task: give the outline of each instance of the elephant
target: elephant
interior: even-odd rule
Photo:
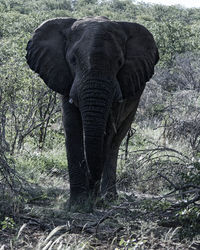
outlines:
[[[48,20],[41,24],[35,31],[27,46],[26,60],[30,68],[40,76],[49,88],[60,94],[63,124],[66,141],[66,146],[70,187],[69,210],[74,211],[92,209],[98,197],[104,197],[109,199],[117,197],[116,182],[116,171],[119,148],[121,143],[131,126],[139,103],[140,98],[146,84],[154,73],[154,67],[159,59],[158,49],[152,34],[146,28],[140,24],[122,21],[113,21],[105,17],[89,17],[78,19],[66,17]]]

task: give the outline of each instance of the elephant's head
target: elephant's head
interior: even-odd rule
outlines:
[[[68,18],[62,18],[50,20],[42,24],[35,32],[27,47],[27,61],[31,69],[38,73],[43,80],[50,88],[59,93],[66,96],[72,104],[77,106],[80,110],[83,125],[84,137],[85,156],[91,175],[93,182],[99,181],[102,171],[102,156],[104,135],[109,114],[111,107],[114,102],[120,102],[128,98],[139,98],[147,82],[153,74],[154,66],[158,60],[158,51],[151,33],[141,25],[133,23],[111,21],[103,17],[98,17],[79,20]]]

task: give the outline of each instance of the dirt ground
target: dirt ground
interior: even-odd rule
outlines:
[[[119,197],[115,202],[104,204],[99,208],[96,207],[92,213],[73,213],[67,212],[65,206],[68,195],[67,188],[67,184],[60,187],[35,187],[32,191],[34,194],[31,199],[24,200],[8,197],[0,203],[0,208],[1,216],[4,220],[1,225],[2,229],[0,232],[0,250],[15,249],[117,249],[200,249],[200,238],[198,234],[191,238],[188,233],[190,229],[175,218],[176,211],[172,208],[175,201],[172,197],[168,200],[158,196],[136,192],[129,192],[119,191]]]

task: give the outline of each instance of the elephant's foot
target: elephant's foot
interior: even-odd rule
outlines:
[[[92,198],[87,194],[89,193],[80,193],[82,194],[71,195],[69,200],[68,201],[67,207],[68,211],[73,212],[88,213],[93,211],[93,203]]]
[[[68,211],[73,212],[77,212],[88,213],[93,211],[93,205],[94,205],[97,198],[100,194],[99,190],[100,184],[99,180],[98,182],[94,183],[95,182],[90,182],[89,185],[88,190],[73,190],[70,195],[70,198],[67,203],[67,207]]]

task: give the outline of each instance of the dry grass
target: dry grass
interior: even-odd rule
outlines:
[[[32,188],[28,190],[29,196],[23,195],[14,197],[12,193],[7,192],[5,197],[5,191],[0,204],[0,221],[4,222],[5,228],[0,231],[0,250],[13,249],[38,249],[36,250],[63,249],[131,249],[200,249],[200,231],[197,224],[197,229],[192,227],[194,224],[194,217],[188,216],[186,211],[181,221],[177,216],[181,211],[177,204],[180,198],[180,190],[175,190],[176,182],[180,182],[178,173],[181,171],[188,171],[188,166],[192,166],[189,158],[185,157],[184,153],[179,151],[174,147],[149,144],[149,146],[138,151],[134,149],[134,145],[129,148],[128,160],[125,161],[123,157],[120,158],[118,169],[118,182],[119,198],[114,202],[95,208],[93,213],[84,214],[82,213],[71,213],[67,212],[65,205],[69,195],[69,181],[64,169],[60,170],[54,163],[47,168],[37,168],[40,161],[32,167],[28,174],[32,181],[36,180],[41,185],[32,184]],[[170,187],[169,178],[174,184],[171,189],[173,191],[169,196]]]
[[[68,196],[64,189],[59,189],[52,187],[47,187],[39,190],[34,189],[36,194],[35,198],[29,199],[24,206],[19,202],[10,201],[1,207],[1,211],[5,210],[5,206],[12,207],[12,211],[8,212],[4,211],[4,216],[12,217],[14,220],[13,228],[8,226],[5,230],[0,230],[0,249],[38,249],[42,250],[53,249],[146,249],[199,249],[200,245],[200,238],[197,236],[191,240],[180,236],[184,234],[183,228],[179,224],[171,226],[169,225],[161,226],[165,212],[175,200],[161,200],[159,196],[137,193],[127,192],[120,192],[118,200],[114,203],[105,205],[103,208],[96,208],[93,213],[88,214],[72,213],[67,212],[64,205]],[[60,181],[59,177],[52,177],[56,184],[56,179]]]

